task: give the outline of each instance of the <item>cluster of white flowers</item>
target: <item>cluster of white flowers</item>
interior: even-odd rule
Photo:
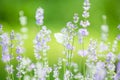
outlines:
[[[78,14],[74,14],[73,20],[74,18],[73,22],[71,21],[69,21],[66,25],[66,27],[61,30],[61,33],[55,33],[54,35],[57,41],[57,42],[61,43],[64,47],[65,48],[64,53],[67,59],[67,68],[69,68],[68,71],[70,69],[71,65],[71,60],[73,56],[73,51],[75,47],[73,46],[74,44],[74,38],[76,35],[76,29],[78,28],[77,25],[79,19]]]
[[[26,68],[27,70],[31,63],[31,60],[28,58],[22,58],[16,68],[18,71],[16,75],[20,80],[23,76],[23,74],[24,76],[27,72]]]
[[[69,70],[66,70],[65,74],[64,75],[64,80],[71,80],[73,75]]]
[[[54,80],[60,80],[59,77],[59,70],[57,66],[55,66],[53,70],[53,74]]]
[[[82,17],[85,19],[80,21],[80,26],[81,24],[82,28],[78,30],[78,33],[79,43],[84,43],[83,37],[84,39],[84,37],[89,35],[89,33],[87,29],[86,28],[91,25],[90,24],[89,20],[86,19],[88,19],[90,15],[89,14],[90,4],[89,0],[84,0],[83,7],[84,10],[82,16]]]
[[[92,80],[104,80],[106,75],[105,63],[103,62],[97,62],[96,65],[96,71],[94,75],[94,79]]]
[[[37,34],[34,40],[33,39],[34,47],[34,51],[35,57],[37,61],[37,62],[35,66],[34,72],[35,76],[34,74],[35,80],[37,79],[38,80],[45,80],[49,78],[49,75],[52,70],[51,66],[50,68],[49,66],[47,58],[47,51],[51,48],[48,46],[48,42],[52,41],[51,40],[51,36],[50,38],[51,31],[49,29],[48,30],[46,26],[42,26],[42,28]],[[44,14],[44,10],[42,8],[38,8],[36,12],[36,20],[38,25],[43,25]]]
[[[36,24],[39,25],[43,25],[44,21],[43,22],[44,16],[44,10],[42,8],[38,8],[36,12],[36,17],[35,15],[36,20]]]
[[[11,75],[13,75],[13,71],[14,71],[12,63],[11,65],[10,63],[13,57],[11,50],[12,50],[12,44],[11,40],[15,39],[14,38],[14,35],[13,30],[10,35],[9,37],[8,33],[3,32],[2,27],[2,25],[0,25],[1,26],[0,29],[1,32],[0,37],[0,45],[2,48],[2,53],[1,51],[2,59],[2,60],[5,64],[5,69],[8,75],[8,76],[5,78],[9,80],[12,79]]]
[[[23,46],[23,44],[24,44],[22,35],[20,33],[16,33],[16,38],[15,36],[16,44],[16,51],[17,57],[15,58],[19,61],[18,62],[21,60],[22,56],[22,54],[23,54],[25,50]]]
[[[80,21],[80,25],[84,28],[88,27],[89,25],[90,27],[90,23],[87,19],[88,17],[89,19],[89,14],[90,4],[89,0],[84,0],[83,7],[84,11],[83,12],[82,17],[85,18],[85,19]]]
[[[45,80],[50,77],[49,76],[49,75],[52,70],[51,68],[43,65],[41,64],[43,63],[37,62],[35,66],[34,73],[35,74],[34,77],[38,80]]]
[[[43,26],[39,33],[37,34],[35,40],[33,41],[34,43],[34,50],[35,56],[37,60],[41,60],[44,61],[44,62],[47,67],[48,63],[46,55],[47,57],[47,51],[51,48],[47,45],[48,43],[51,39],[50,35],[51,33],[52,32],[48,29],[47,28],[46,26]],[[42,53],[42,54],[39,53],[43,52]]]

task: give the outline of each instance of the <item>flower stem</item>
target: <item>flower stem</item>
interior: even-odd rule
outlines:
[[[85,70],[85,60],[86,62],[85,57],[81,58],[84,60],[82,60],[83,62],[83,72],[84,78],[86,73]],[[83,55],[84,53],[84,41],[85,41],[83,37],[82,50],[83,48]]]
[[[13,46],[13,41],[11,39],[11,53],[13,58],[13,51],[12,44]],[[11,77],[12,75],[12,80],[14,80],[14,74],[12,72]],[[10,61],[9,65],[11,63]]]
[[[12,80],[14,80],[14,76],[12,72]]]

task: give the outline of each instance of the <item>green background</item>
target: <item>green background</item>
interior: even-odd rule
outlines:
[[[26,49],[26,51],[24,55],[25,56],[29,57],[34,60],[33,47],[33,43],[32,43],[35,36],[38,31],[37,28],[38,30],[35,20],[35,13],[37,8],[40,7],[44,8],[45,13],[44,16],[44,23],[48,28],[52,30],[52,41],[48,44],[50,45],[50,49],[48,52],[48,57],[50,64],[56,63],[58,57],[64,57],[62,53],[63,49],[62,45],[56,42],[55,38],[54,37],[54,33],[59,32],[60,32],[61,29],[66,26],[66,23],[73,20],[73,13],[78,13],[81,20],[82,18],[81,13],[82,15],[83,10],[82,5],[83,7],[83,0],[0,0],[0,24],[2,24],[5,32],[10,32],[13,28],[15,31],[16,32],[20,32],[21,25],[19,23],[19,11],[22,10],[24,11],[25,15],[26,16],[27,16],[28,23],[26,26],[29,30],[28,32],[29,36],[28,40],[25,40],[25,44],[24,45]],[[106,15],[107,17],[107,23],[109,26],[110,31],[109,32],[109,42],[110,40],[112,44],[113,42],[113,41],[118,33],[120,33],[120,32],[117,28],[117,27],[120,22],[120,0],[90,0],[91,4],[90,13],[90,17],[89,19],[91,23],[90,27],[88,27],[89,32],[90,34],[86,40],[86,47],[88,44],[88,42],[90,38],[100,40],[100,34],[101,32],[100,27],[103,23],[102,19],[102,15]],[[4,64],[0,59],[0,80],[5,80],[5,75]],[[74,60],[79,61],[79,59],[76,55]],[[15,60],[13,63],[16,64]],[[75,46],[77,43],[76,41]],[[74,53],[77,54],[76,52]],[[0,57],[1,60],[1,55]],[[1,54],[1,51],[0,53]]]

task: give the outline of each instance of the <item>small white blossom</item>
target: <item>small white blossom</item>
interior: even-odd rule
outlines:
[[[84,11],[82,15],[84,18],[88,18],[90,16],[89,13],[90,12]]]
[[[78,35],[82,36],[86,36],[90,33],[86,30],[88,29],[79,29],[78,34]]]
[[[84,2],[83,7],[85,11],[88,11],[90,8],[90,4],[89,0],[84,0]]]
[[[36,20],[36,24],[39,25],[43,25],[44,21],[43,22],[44,16],[44,10],[42,8],[38,8],[36,11],[36,17],[35,15]]]
[[[74,19],[74,23],[77,23],[79,20],[78,14],[76,13],[75,12],[73,19]]]
[[[65,74],[64,75],[64,80],[68,80],[72,79],[73,75],[69,70],[66,70]]]
[[[86,56],[87,56],[88,52],[87,50],[79,50],[78,53],[78,55],[83,57]]]
[[[13,65],[6,65],[5,70],[6,68],[6,70],[9,74],[13,74],[14,69],[13,71]]]
[[[86,27],[90,26],[90,22],[88,20],[84,21],[82,20],[81,19],[80,24],[82,27]]]

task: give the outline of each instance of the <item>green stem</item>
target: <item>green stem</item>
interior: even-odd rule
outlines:
[[[11,79],[9,72],[6,73],[8,73],[8,77]]]
[[[12,80],[14,80],[14,76],[12,72]]]
[[[68,59],[68,71],[70,68],[70,59],[69,54],[69,50],[67,51]]]
[[[85,58],[83,59],[84,67],[83,65],[84,70],[83,68],[84,72],[84,78],[86,75],[86,73],[85,68],[86,70],[85,66],[86,68],[85,63]]]
[[[21,78],[18,79],[21,80]]]
[[[84,78],[86,76],[85,67],[85,60],[86,62],[84,55],[82,59],[83,59],[83,72]],[[84,53],[84,37],[83,39],[83,45],[82,43],[83,55]]]

